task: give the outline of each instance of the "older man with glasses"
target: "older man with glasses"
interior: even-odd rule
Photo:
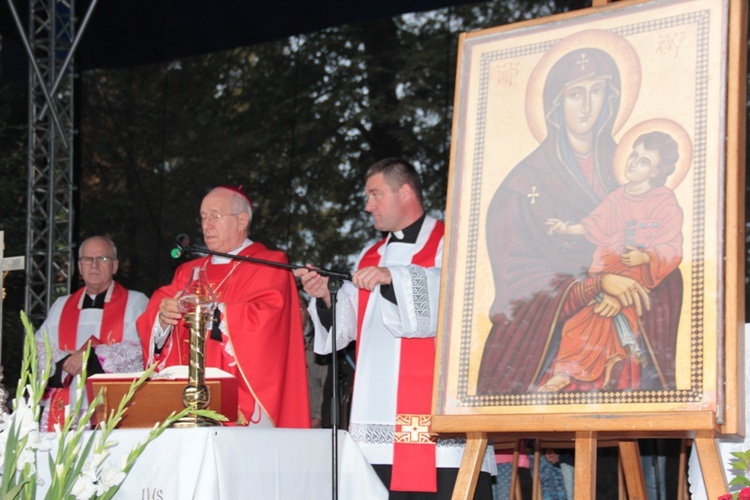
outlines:
[[[46,361],[46,353],[43,344],[45,334],[49,339],[52,349],[52,371],[48,382],[49,392],[45,400],[40,428],[52,431],[56,423],[63,423],[66,404],[74,408],[76,391],[69,388],[76,388],[83,366],[83,354],[90,344],[91,350],[86,366],[87,374],[127,372],[143,370],[140,341],[134,322],[145,309],[148,302],[147,296],[139,292],[126,289],[113,280],[119,265],[116,246],[110,239],[103,236],[94,236],[85,240],[79,248],[78,268],[85,285],[75,293],[58,298],[53,304],[45,321],[36,333],[42,367]],[[82,392],[82,412],[88,407],[85,391]]]
[[[177,301],[195,267],[203,268],[219,303],[207,341],[205,352],[206,366],[218,368],[235,376],[238,381],[238,425],[308,428],[310,424],[305,354],[296,284],[292,273],[285,269],[214,255],[204,257],[184,263],[176,270],[172,283],[159,289],[153,294],[146,311],[137,322],[144,350],[144,360],[149,366],[156,361],[159,370],[172,365],[187,365],[189,360],[189,331],[183,320]],[[287,264],[287,257],[283,252],[269,250],[265,245],[247,238],[253,211],[249,200],[239,187],[216,187],[203,198],[198,219],[207,248],[213,252]]]

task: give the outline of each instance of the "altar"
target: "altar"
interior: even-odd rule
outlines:
[[[215,427],[209,428],[168,429],[147,447],[122,485],[115,499],[173,499],[226,500],[252,498],[265,499],[291,499],[326,500],[332,498],[332,431],[327,429],[249,429],[245,427]],[[348,433],[340,430],[338,436],[338,496],[341,500],[388,499],[387,491]],[[135,443],[144,441],[150,429],[123,429],[114,431],[110,439],[117,442],[108,459],[117,463],[129,453]],[[39,475],[45,484],[49,484],[49,471],[42,465]],[[46,491],[44,485],[39,486],[37,497],[42,498]]]

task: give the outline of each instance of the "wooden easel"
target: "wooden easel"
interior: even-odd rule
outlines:
[[[653,415],[630,414],[593,416],[568,414],[552,415],[524,415],[522,419],[514,416],[433,416],[432,430],[438,433],[454,434],[459,433],[467,435],[467,444],[452,500],[469,499],[473,497],[484,453],[490,436],[495,436],[504,440],[528,438],[538,438],[542,440],[575,440],[575,482],[576,500],[594,500],[596,496],[596,463],[599,440],[617,440],[629,499],[646,499],[646,491],[637,442],[637,438],[693,438],[698,452],[704,479],[709,498],[716,498],[727,491],[726,481],[714,438],[718,433],[713,412],[698,412],[693,414],[675,413],[666,413],[655,419]]]

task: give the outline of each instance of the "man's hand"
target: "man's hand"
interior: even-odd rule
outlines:
[[[392,283],[392,279],[390,271],[387,267],[382,267],[370,266],[356,271],[352,276],[352,283],[359,288],[365,289],[371,291],[378,285],[389,285]]]
[[[293,273],[295,277],[299,278],[303,288],[306,293],[313,297],[323,299],[327,307],[331,308],[331,301],[330,292],[328,289],[328,284],[329,278],[319,275],[313,266],[307,263],[307,267],[295,269]]]
[[[162,299],[159,309],[158,318],[159,323],[162,329],[166,329],[169,325],[174,326],[178,323],[182,316],[179,310],[178,298],[181,292],[177,292],[173,298],[168,298]]]
[[[628,277],[612,274],[603,274],[601,282],[602,291],[616,298],[623,307],[634,306],[638,315],[641,316],[644,305],[646,310],[650,310],[650,304],[649,291],[635,280]]]
[[[80,374],[82,369],[83,351],[73,351],[65,360],[62,366],[64,371],[70,374],[75,376]],[[95,355],[93,352],[89,355]]]

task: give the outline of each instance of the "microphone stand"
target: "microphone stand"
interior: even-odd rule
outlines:
[[[340,387],[338,369],[338,362],[336,318],[336,313],[337,293],[341,286],[341,279],[337,278],[329,277],[328,288],[331,298],[332,326],[331,324],[332,346],[331,368],[332,384],[331,413],[332,439],[332,497],[334,500],[338,499],[338,439],[339,417],[339,393]]]
[[[234,260],[238,260],[250,262],[293,271],[297,269],[308,268],[304,265],[292,264],[288,264],[261,259],[213,251],[206,248],[178,244],[176,248],[182,252],[175,256],[179,258],[182,253],[189,253],[187,254],[199,253],[223,257]],[[343,280],[351,280],[351,274],[320,268],[313,269],[320,275]]]
[[[331,414],[332,438],[332,496],[333,500],[338,500],[338,447],[339,409],[339,393],[340,387],[338,371],[337,333],[336,324],[336,313],[337,293],[341,286],[343,280],[351,280],[351,274],[334,271],[326,269],[314,268],[318,274],[329,278],[328,287],[331,297],[332,327],[331,325],[332,345],[331,367],[332,385]],[[171,255],[176,259],[184,253],[200,253],[217,256],[290,270],[294,270],[308,267],[303,265],[290,264],[213,251],[206,248],[196,247],[189,244],[184,244],[178,241],[176,249],[180,251]]]

